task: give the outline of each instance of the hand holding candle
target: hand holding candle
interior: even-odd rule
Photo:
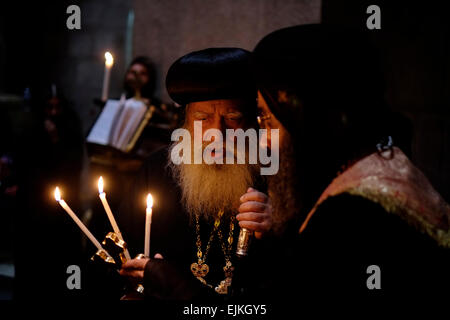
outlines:
[[[145,237],[144,254],[145,256],[150,257],[150,239],[151,227],[152,213],[153,199],[151,194],[149,193],[147,197],[146,219],[145,224]]]
[[[102,96],[101,100],[103,101],[107,101],[109,89],[110,74],[111,69],[113,65],[114,61],[113,57],[110,52],[106,52],[105,55],[105,67],[103,85]]]

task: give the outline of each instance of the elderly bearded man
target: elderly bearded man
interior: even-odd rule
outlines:
[[[256,190],[264,190],[258,178],[258,166],[249,164],[183,164],[175,165],[170,157],[170,151],[176,143],[169,148],[156,153],[146,164],[133,187],[123,208],[121,220],[124,226],[124,237],[132,251],[142,247],[144,228],[144,197],[150,191],[155,199],[151,238],[151,258],[140,260],[135,259],[126,263],[120,273],[124,277],[143,283],[147,297],[165,300],[220,299],[230,293],[234,270],[235,249],[240,226],[255,232],[255,240],[249,253],[245,270],[241,277],[246,279],[244,286],[239,288],[239,292],[245,291],[262,292],[266,284],[260,266],[268,253],[263,235],[270,231],[272,225],[270,204],[266,195]],[[186,107],[184,128],[193,135],[194,121],[201,121],[203,132],[209,129],[216,129],[225,134],[226,129],[247,129],[256,126],[256,92],[249,64],[249,53],[242,49],[230,48],[212,48],[185,55],[176,61],[169,70],[166,81],[167,90],[174,101]],[[226,152],[233,152],[236,158],[236,150],[216,149],[211,154],[212,158],[225,156]],[[203,151],[206,145],[200,145]]]

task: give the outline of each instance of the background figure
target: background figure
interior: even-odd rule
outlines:
[[[152,99],[153,97],[155,86],[155,72],[154,65],[148,57],[142,56],[138,56],[132,60],[129,67],[126,72],[124,82],[124,88],[126,93],[126,97],[129,98],[134,97],[148,99]]]
[[[132,60],[126,72],[124,79],[124,87],[127,99],[132,98],[143,100],[148,106],[152,105],[156,107],[154,115],[152,116],[151,123],[157,127],[162,125],[164,129],[169,128],[173,129],[178,123],[178,116],[179,110],[176,109],[171,105],[164,104],[154,96],[156,81],[156,75],[155,66],[151,59],[145,56],[138,56]],[[154,130],[150,134],[153,136],[158,136],[162,133]],[[165,139],[165,137],[161,137],[161,139]]]
[[[21,298],[34,298],[62,297],[67,293],[66,280],[66,269],[71,264],[78,264],[82,246],[79,229],[54,200],[53,189],[58,186],[63,190],[65,199],[75,212],[80,212],[80,180],[84,150],[84,143],[78,118],[61,95],[56,92],[54,84],[40,101],[36,101],[33,110],[33,123],[24,135],[18,151],[20,184],[19,193],[21,212],[15,219],[15,253],[16,273],[15,296]]]

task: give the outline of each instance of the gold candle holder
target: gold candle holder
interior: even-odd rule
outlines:
[[[109,253],[116,263],[117,268],[121,268],[122,264],[123,264],[128,261],[127,260],[125,254],[126,248],[127,250],[127,246],[126,242],[121,239],[117,234],[113,232],[109,232],[106,236],[102,243],[103,246],[108,253]]]
[[[104,265],[108,267],[112,267],[112,268],[116,267],[116,263],[114,259],[110,256],[108,254],[105,250],[99,250],[91,257],[91,261],[92,261],[97,264]]]
[[[246,256],[248,255],[248,251],[253,235],[253,231],[250,230],[245,228],[241,228],[238,239],[236,250],[236,255],[241,256]]]

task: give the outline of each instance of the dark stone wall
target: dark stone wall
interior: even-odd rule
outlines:
[[[134,7],[135,11],[134,50],[135,55],[149,55],[157,65],[158,80],[157,85],[157,94],[165,100],[169,100],[164,84],[165,76],[169,67],[176,59],[189,52],[210,47],[231,46],[252,50],[258,41],[265,35],[279,28],[300,24],[320,22],[320,15],[321,1],[317,0],[243,0],[239,1],[229,0],[172,0],[168,1],[148,0],[134,0]]]
[[[110,0],[106,1],[93,0],[89,1],[81,1],[80,6],[82,13],[82,29],[78,31],[70,31],[67,35],[68,47],[62,63],[65,73],[61,82],[68,94],[69,99],[75,102],[78,111],[83,121],[85,132],[95,119],[100,109],[93,104],[93,98],[101,98],[104,68],[104,52],[109,51],[114,55],[114,63],[111,73],[109,97],[118,98],[122,90],[122,81],[126,67],[125,54],[127,15],[133,4],[128,0]]]
[[[111,51],[116,59],[111,75],[110,96],[116,98],[120,95],[126,62],[124,58],[127,16],[133,4],[130,0],[86,0],[76,1],[63,0],[29,1],[3,1],[0,5],[0,94],[11,94],[22,96],[25,87],[30,87],[33,98],[38,105],[51,83],[55,83],[69,101],[82,120],[84,131],[88,130],[100,110],[93,102],[93,98],[100,98],[101,94],[104,68],[104,51]],[[65,9],[72,4],[78,5],[81,10],[81,30],[68,30],[65,23],[68,16]]]

